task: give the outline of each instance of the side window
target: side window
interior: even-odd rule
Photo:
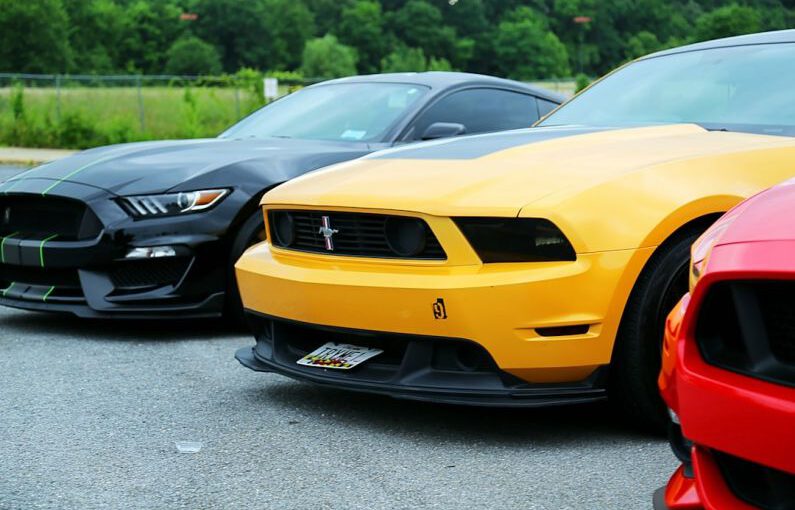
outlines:
[[[529,127],[539,118],[535,96],[503,90],[482,88],[484,89],[472,89],[455,92],[441,99],[420,115],[414,124],[411,138],[419,141],[430,125],[440,122],[461,124],[465,126],[467,134],[481,133]]]
[[[539,114],[541,118],[542,117],[550,112],[558,106],[558,105],[552,102],[539,98],[538,101]]]

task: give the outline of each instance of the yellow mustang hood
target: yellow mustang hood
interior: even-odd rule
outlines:
[[[559,128],[539,128],[439,141],[384,151],[306,175],[283,185],[265,195],[263,203],[272,204],[400,210],[420,212],[433,215],[466,215],[515,216],[525,206],[553,193],[587,188],[639,170],[678,160],[706,157],[771,145],[781,138],[767,136],[722,132],[709,132],[696,125],[686,124],[625,129]]]

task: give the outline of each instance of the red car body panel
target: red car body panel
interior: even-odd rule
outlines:
[[[689,477],[681,466],[671,479],[665,491],[664,506],[670,509],[756,509],[737,497],[728,486],[712,452],[719,452],[795,476],[795,387],[767,381],[708,364],[704,359],[695,338],[697,320],[708,292],[716,283],[730,281],[795,280],[795,186],[786,183],[753,197],[730,212],[713,227],[724,230],[712,247],[692,292],[683,298],[667,319],[663,351],[663,366],[659,380],[662,396],[681,423],[682,436],[692,442],[692,473]]]

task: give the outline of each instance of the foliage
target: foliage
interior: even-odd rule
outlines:
[[[527,7],[520,7],[510,13],[499,26],[494,41],[495,53],[499,61],[501,74],[515,79],[524,80],[563,77],[571,75],[566,47],[552,32],[548,31],[544,18],[535,11]]]
[[[168,51],[168,58],[165,68],[166,73],[180,75],[215,75],[221,73],[221,64],[218,52],[214,46],[195,36],[186,36],[176,41]]]
[[[301,70],[303,75],[311,78],[322,77],[329,78],[349,76],[356,74],[357,55],[354,49],[339,42],[335,36],[329,34],[321,38],[317,38],[307,42],[303,55],[303,64]]]
[[[446,59],[432,57],[428,59],[421,48],[412,48],[401,46],[387,56],[382,60],[381,67],[383,72],[412,72],[435,71],[450,71],[452,68],[450,64]]]
[[[578,93],[583,90],[590,85],[591,81],[585,74],[579,73],[575,78],[575,93]]]
[[[350,60],[356,61],[356,72],[369,73],[395,69],[451,68],[474,72],[500,74],[522,79],[546,78],[579,72],[592,76],[601,75],[631,58],[680,44],[751,32],[795,27],[795,3],[791,0],[495,0],[189,0],[0,0],[0,71],[44,73],[126,73],[161,74],[166,71],[209,72],[218,68],[214,54],[218,55],[221,71],[232,75],[243,67],[266,72],[311,69],[313,74],[329,68],[330,76],[351,73]],[[317,61],[317,53],[333,50],[343,57],[343,63]],[[356,54],[328,43],[331,35]],[[316,48],[305,53],[306,42],[312,41]],[[315,61],[304,62],[305,54]],[[425,62],[420,64],[419,49]]]

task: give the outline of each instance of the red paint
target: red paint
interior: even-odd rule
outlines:
[[[745,279],[795,280],[795,186],[786,183],[749,199],[727,214],[728,226],[712,249],[701,277],[693,289],[670,314],[666,326],[662,369],[659,380],[661,392],[667,404],[679,416],[684,436],[694,442],[693,459],[695,478],[686,478],[681,467],[672,477],[666,490],[666,504],[672,509],[752,509],[738,499],[729,490],[709,451],[714,449],[795,475],[795,389],[727,371],[704,363],[694,339],[695,324],[703,298],[710,286],[719,281]]]

